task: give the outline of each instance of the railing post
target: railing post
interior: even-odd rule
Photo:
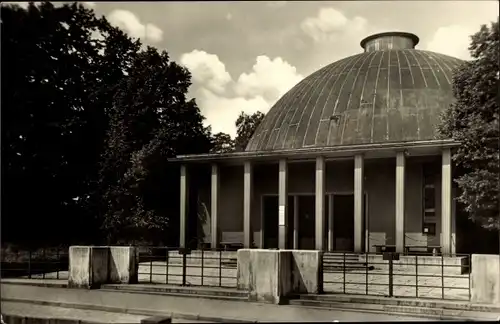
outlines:
[[[445,254],[441,253],[441,275],[442,293],[442,298],[443,300],[445,295],[444,288],[445,290],[444,279],[444,255]]]
[[[166,284],[168,284],[168,280],[169,268],[169,251],[167,247],[166,252]]]
[[[389,261],[389,297],[393,297],[393,257],[391,256],[388,261]]]
[[[201,253],[201,286],[203,286],[204,278],[203,279],[204,275],[204,250],[202,247],[201,251],[202,255]]]
[[[44,247],[42,250],[42,261],[43,259],[42,263],[43,267],[42,272],[43,270],[42,278],[45,279],[46,267],[47,262],[46,259],[46,251]]]
[[[152,267],[153,256],[154,252],[153,254],[153,249],[150,249],[150,283],[152,283],[153,268]]]
[[[222,250],[220,250],[219,253],[219,287],[222,287]]]
[[[32,252],[30,248],[29,252],[28,265],[28,278],[30,279],[32,278],[31,273],[31,266]]]
[[[182,286],[185,286],[186,284],[186,278],[187,254],[185,250],[183,250],[182,257]]]
[[[415,259],[416,273],[416,298],[418,298],[418,255],[415,255]]]
[[[346,288],[345,290],[346,286],[345,288],[346,281],[345,283],[346,279],[346,254],[347,253],[343,252],[343,292],[345,295]]]

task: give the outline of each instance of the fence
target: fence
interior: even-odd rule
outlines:
[[[237,286],[237,254],[233,251],[225,251],[218,249],[185,250],[177,248],[159,247],[138,247],[136,251],[138,263],[138,278],[140,283],[149,283],[170,284],[188,286],[208,286],[233,288]]]
[[[68,279],[68,271],[69,257],[67,248],[42,248],[35,250],[19,250],[15,251],[9,250],[2,250],[1,259],[1,278],[44,279]]]
[[[402,255],[392,252],[382,254],[372,253],[355,254],[351,253],[324,253],[322,265],[323,277],[323,291],[327,293],[356,294],[395,297],[406,297],[455,300],[470,300],[471,296],[470,281],[470,255],[434,255],[422,253],[418,255]]]

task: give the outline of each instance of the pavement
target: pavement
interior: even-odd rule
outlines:
[[[64,312],[63,308],[70,309],[69,313],[76,314],[77,310],[84,311],[100,312],[95,316],[122,316],[117,314],[140,316],[173,315],[173,319],[180,318],[192,323],[195,319],[199,322],[223,322],[227,321],[254,322],[306,322],[331,321],[347,322],[356,321],[367,322],[390,321],[433,321],[425,318],[384,314],[365,313],[354,311],[349,311],[309,308],[301,306],[285,305],[275,305],[247,302],[196,298],[121,292],[116,291],[88,290],[9,284],[1,283],[2,312],[6,309],[16,313],[25,314],[35,306],[44,307],[37,310],[47,312]]]

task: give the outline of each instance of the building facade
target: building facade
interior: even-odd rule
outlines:
[[[456,249],[456,231],[451,152],[459,144],[451,140],[436,139],[436,128],[441,114],[454,101],[451,86],[453,72],[463,61],[445,55],[414,49],[420,39],[411,33],[389,32],[369,36],[360,43],[365,52],[333,63],[306,77],[276,102],[257,129],[244,152],[179,156],[174,160],[181,164],[181,232],[180,246],[184,247],[194,240],[217,248],[222,243],[240,243],[245,247],[309,249],[362,252],[375,250],[382,245],[402,253],[408,246],[437,249],[445,253],[454,253]],[[197,229],[188,225],[197,223]]]

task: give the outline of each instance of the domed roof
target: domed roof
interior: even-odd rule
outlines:
[[[435,126],[438,122],[440,113],[450,105],[453,99],[451,84],[453,70],[463,63],[462,60],[433,52],[413,49],[419,40],[416,35],[400,32],[390,32],[369,36],[360,43],[365,52],[333,63],[309,75],[291,89],[271,108],[247,145],[246,151],[262,151],[343,145],[406,141],[429,140],[435,137]]]

